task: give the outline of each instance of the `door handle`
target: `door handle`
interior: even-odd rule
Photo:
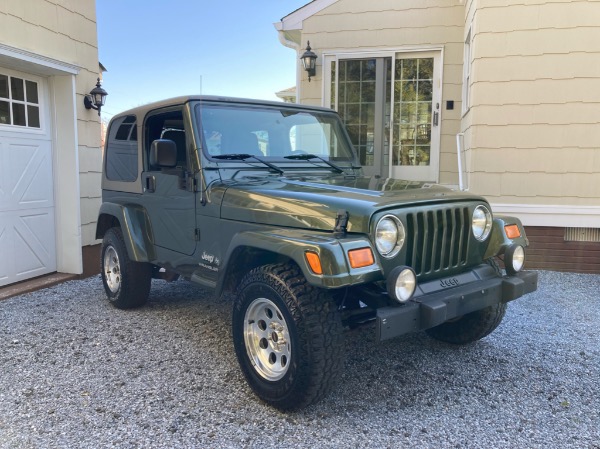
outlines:
[[[145,183],[144,190],[147,192],[155,192],[156,186],[156,181],[155,176],[151,175],[150,175],[145,178]]]
[[[439,122],[439,113],[438,111],[434,111],[433,114],[433,126],[438,126]]]

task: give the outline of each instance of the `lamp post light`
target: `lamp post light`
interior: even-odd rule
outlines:
[[[101,110],[105,103],[106,97],[108,94],[101,86],[100,79],[98,77],[96,87],[91,90],[89,94],[84,96],[84,105],[86,109],[94,109],[98,111],[98,115],[100,116]]]
[[[316,72],[316,62],[317,56],[311,49],[309,40],[307,44],[306,50],[300,58],[302,62],[304,69],[308,74],[308,81],[310,82],[312,76],[315,76]]]

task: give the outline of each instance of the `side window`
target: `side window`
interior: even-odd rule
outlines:
[[[472,43],[472,31],[470,27],[465,40],[464,47],[463,75],[462,109],[463,115],[469,111],[470,107],[470,92],[472,57],[472,51],[471,47]]]
[[[150,151],[152,142],[157,139],[166,139],[174,142],[177,149],[177,160],[175,168],[182,169],[187,169],[186,137],[182,110],[154,114],[147,119],[145,125],[145,134],[146,138],[145,149],[146,162],[148,171],[161,171],[162,168],[150,165]],[[162,171],[171,171],[163,169]]]
[[[108,133],[106,152],[106,177],[111,180],[132,182],[136,180],[138,175],[138,155],[137,132],[136,117],[133,115],[128,115],[114,120],[110,126]]]

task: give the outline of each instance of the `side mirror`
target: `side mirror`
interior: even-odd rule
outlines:
[[[177,148],[174,141],[165,139],[158,139],[153,141],[151,145],[149,161],[151,166],[154,166],[170,168],[175,167],[177,162]]]

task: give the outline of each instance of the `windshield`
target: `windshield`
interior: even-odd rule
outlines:
[[[237,160],[223,157],[227,155],[244,155],[257,156],[264,160],[301,164],[306,162],[307,158],[294,158],[300,155],[314,155],[315,161],[319,159],[351,163],[354,159],[353,150],[345,134],[338,116],[334,113],[295,109],[287,107],[256,106],[239,104],[218,104],[206,102],[196,105],[196,116],[199,120],[203,140],[202,145],[206,155],[221,160]]]

